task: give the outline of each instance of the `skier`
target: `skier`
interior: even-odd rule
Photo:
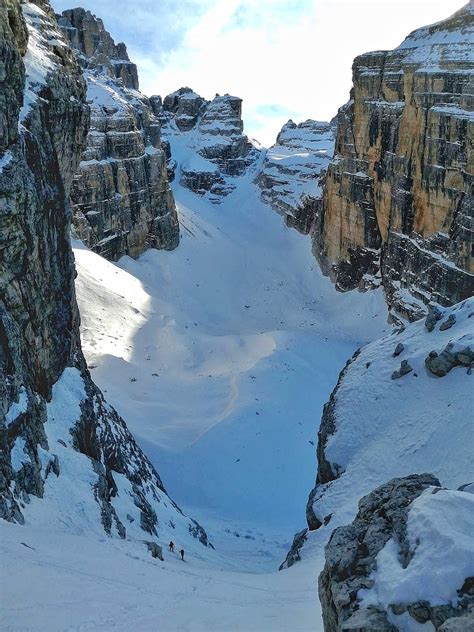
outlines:
[[[184,549],[181,549],[180,552],[181,558],[183,562],[184,560]]]
[[[174,541],[170,541],[169,546],[169,550],[170,552],[174,552],[174,546],[175,546],[173,542]]]

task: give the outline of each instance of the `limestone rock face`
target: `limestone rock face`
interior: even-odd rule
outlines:
[[[84,70],[88,90],[87,99],[91,106],[91,126],[85,151],[71,191],[74,227],[78,235],[91,249],[111,260],[116,260],[125,254],[136,257],[149,247],[174,249],[179,243],[179,228],[174,200],[169,187],[165,152],[161,144],[159,122],[148,99],[139,92],[136,66],[130,62],[124,44],[116,45],[110,35],[104,28],[102,21],[83,9],[66,10],[59,18],[61,29],[73,47]]]
[[[306,234],[313,230],[313,225],[319,221],[319,214],[322,195],[322,181],[334,151],[335,131],[335,124],[310,120],[297,124],[290,120],[283,127],[278,135],[275,145],[268,149],[257,181],[261,189],[262,199],[270,204],[279,213],[285,217],[286,224]]]
[[[188,88],[183,88],[165,97],[163,101],[158,97],[151,97],[155,113],[161,121],[163,138],[171,144],[173,156],[179,160],[180,180],[182,185],[218,204],[235,189],[237,177],[242,175],[255,164],[259,153],[243,132],[243,123],[241,113],[242,99],[230,95],[216,96],[211,102],[207,101]],[[176,165],[170,165],[173,170]]]
[[[135,90],[139,89],[138,73],[136,65],[130,61],[125,43],[116,44],[110,34],[106,31],[102,20],[83,8],[77,8],[64,11],[62,16],[58,16],[58,22],[74,50],[80,52],[79,59],[84,69],[99,69],[113,78],[120,79],[125,87]]]
[[[441,493],[445,502],[451,494],[457,503],[472,505],[467,493],[463,499],[459,493],[440,490],[440,484],[437,478],[430,474],[420,474],[392,480],[376,489],[359,501],[359,512],[352,523],[334,530],[325,549],[325,566],[319,578],[319,590],[325,630],[329,632],[356,630],[363,632],[395,632],[400,629],[407,629],[418,624],[428,624],[432,630],[470,629],[474,622],[474,599],[468,581],[461,580],[458,590],[459,602],[431,603],[427,600],[407,599],[403,601],[379,605],[368,605],[362,601],[362,595],[373,589],[377,582],[390,582],[386,566],[378,566],[381,551],[392,542],[397,548],[398,562],[408,575],[411,571],[410,564],[416,565],[418,553],[417,527],[409,523],[414,506],[419,512],[417,500],[421,495]],[[441,501],[424,497],[425,520],[432,519],[425,506],[441,508]],[[467,627],[455,627],[457,618]],[[449,543],[449,533],[441,531]],[[398,581],[393,576],[392,580],[395,585]]]
[[[425,304],[432,301],[445,306],[453,304],[474,293],[473,212],[472,184],[474,123],[472,77],[474,62],[472,51],[474,5],[470,3],[447,20],[415,31],[395,50],[363,54],[354,61],[352,98],[339,112],[335,156],[329,167],[324,194],[321,223],[314,235],[314,251],[323,269],[342,290],[379,284],[381,279],[390,307],[414,320],[426,312]]]
[[[195,521],[188,519],[167,495],[158,474],[134,440],[120,416],[107,403],[91,379],[80,347],[79,318],[74,289],[74,264],[70,241],[71,212],[68,201],[70,189],[86,144],[89,122],[89,108],[86,102],[86,85],[75,56],[60,32],[50,5],[44,1],[20,3],[16,0],[0,8],[1,45],[10,70],[2,79],[6,133],[0,147],[0,518],[23,524],[25,517],[48,528],[94,531],[142,541],[145,535],[166,538],[178,528],[182,537],[208,544],[205,532]]]
[[[163,112],[166,113],[164,119],[166,121],[172,117],[177,127],[180,131],[188,131],[193,128],[196,124],[199,116],[208,104],[208,102],[189,88],[184,87],[165,97],[162,107]],[[160,97],[153,97],[156,99]]]

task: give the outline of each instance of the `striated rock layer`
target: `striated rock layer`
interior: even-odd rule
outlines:
[[[474,135],[473,86],[474,57],[472,52],[474,5],[470,3],[447,20],[415,31],[395,50],[364,54],[354,61],[352,98],[339,112],[335,156],[328,170],[320,225],[314,230],[314,251],[324,271],[331,276],[341,290],[370,286],[382,282],[390,305],[397,311],[413,319],[423,315],[430,300],[446,307],[474,294],[473,209],[473,139]]]
[[[87,99],[91,106],[91,125],[85,150],[71,190],[74,226],[78,235],[92,250],[113,261],[125,254],[136,257],[149,247],[172,249],[179,244],[179,228],[176,210],[168,179],[165,150],[161,143],[159,122],[153,113],[149,100],[138,91],[137,67],[129,61],[125,44],[115,44],[109,33],[105,30],[102,21],[83,9],[73,9],[64,12],[58,19],[62,31],[76,52],[87,82]]]
[[[53,12],[45,0],[21,3],[10,0],[0,7],[1,47],[9,72],[0,75],[3,112],[0,151],[0,517],[15,522],[32,521],[49,529],[54,526],[75,532],[92,531],[136,539],[170,538],[174,534],[207,544],[207,535],[195,521],[184,516],[167,494],[158,475],[115,410],[108,405],[90,377],[80,347],[78,311],[74,291],[74,266],[70,240],[71,214],[67,198],[86,141],[90,112],[85,100],[86,88],[77,60],[58,30]]]
[[[230,194],[236,188],[236,177],[243,175],[257,160],[259,153],[243,132],[241,99],[230,95],[216,96],[211,102],[207,101],[188,88],[183,88],[163,98],[156,96],[150,98],[155,113],[162,122],[163,138],[171,144],[173,156],[179,160],[179,178],[182,185],[200,195],[205,196],[213,203],[220,203],[224,197]]]
[[[266,151],[265,158],[257,180],[261,190],[262,199],[270,204],[279,213],[285,217],[286,224],[306,234],[315,229],[314,224],[319,221],[322,192],[322,182],[334,150],[335,132],[335,124],[310,120],[297,124],[290,120],[282,128],[274,145]]]

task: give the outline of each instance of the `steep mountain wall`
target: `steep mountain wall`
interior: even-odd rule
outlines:
[[[356,58],[353,67],[353,88],[350,101],[339,112],[335,156],[329,167],[325,188],[321,222],[314,234],[314,251],[324,271],[344,290],[377,284],[380,273],[390,307],[412,319],[426,314],[426,303],[433,301],[445,306],[458,302],[474,293],[473,211],[473,150],[474,126],[472,77],[474,66],[472,52],[474,5],[470,3],[448,20],[415,31],[395,50],[369,53]]]
[[[310,120],[297,125],[291,119],[282,128],[274,145],[266,151],[265,158],[257,182],[261,190],[262,199],[270,204],[279,213],[285,217],[286,224],[305,234],[315,230],[314,224],[319,221],[322,192],[322,180],[334,151],[335,124]]]
[[[83,9],[73,9],[64,12],[58,19],[62,31],[76,52],[87,82],[87,99],[91,107],[91,125],[85,150],[71,190],[74,226],[79,237],[94,251],[111,260],[116,260],[125,254],[136,257],[149,247],[174,249],[179,243],[179,228],[176,210],[167,175],[166,155],[161,143],[159,122],[153,113],[149,100],[138,91],[138,77],[136,65],[129,61],[125,44],[115,44],[109,33],[105,30],[102,21]]]
[[[78,311],[74,291],[74,265],[70,242],[71,213],[67,198],[86,142],[90,112],[85,100],[86,86],[74,54],[59,32],[53,12],[45,0],[21,3],[10,0],[0,8],[1,59],[6,61],[8,72],[0,74],[2,107],[0,159],[0,517],[20,523],[27,521],[77,532],[92,531],[131,538],[165,541],[172,536],[208,544],[206,534],[196,522],[186,517],[166,493],[158,475],[115,410],[108,405],[90,377],[80,347]]]
[[[219,203],[237,187],[236,178],[244,174],[257,160],[259,153],[243,132],[241,99],[230,95],[216,96],[211,102],[207,101],[188,88],[182,88],[162,99],[157,96],[151,98],[155,113],[161,119],[163,138],[172,145],[172,153],[179,161],[179,178],[182,185],[200,195],[206,196],[212,203]]]

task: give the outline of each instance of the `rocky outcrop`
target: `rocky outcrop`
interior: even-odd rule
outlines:
[[[109,259],[116,260],[125,254],[135,257],[151,247],[171,250],[179,244],[179,229],[176,210],[168,179],[165,151],[161,143],[159,122],[148,99],[138,92],[138,78],[136,66],[130,62],[124,43],[116,45],[100,19],[83,9],[72,9],[64,12],[58,19],[62,31],[76,52],[87,82],[87,99],[91,107],[91,125],[86,148],[71,190],[74,226],[77,234],[89,248]]]
[[[395,50],[369,53],[356,58],[353,67],[353,86],[350,102],[339,111],[335,156],[328,169],[323,201],[321,222],[314,232],[314,251],[325,273],[331,276],[341,290],[371,287],[382,282],[390,307],[413,320],[426,313],[425,305],[431,301],[447,306],[474,294],[472,155],[474,120],[472,109],[472,81],[473,63],[470,54],[474,32],[474,6],[471,2],[447,20],[415,31]]]
[[[279,570],[282,570],[286,568],[290,568],[292,566],[297,562],[301,560],[300,552],[306,542],[307,538],[308,529],[306,528],[295,534],[292,545],[288,553],[284,562],[280,565]]]
[[[304,234],[316,229],[312,226],[319,221],[320,207],[322,195],[322,182],[334,150],[335,132],[335,124],[310,120],[297,124],[290,120],[282,128],[274,145],[266,151],[261,171],[257,178],[263,200],[267,202],[279,213],[284,216],[287,226],[295,228]]]
[[[189,88],[185,87],[166,96],[162,104],[160,97],[152,97],[155,103],[155,107],[158,115],[160,115],[165,123],[173,120],[179,131],[183,132],[191,130],[198,122],[198,118],[206,108],[209,102]]]
[[[243,123],[241,115],[242,99],[229,95],[217,96],[211,101],[206,101],[189,88],[182,88],[162,99],[156,96],[151,98],[155,113],[161,121],[163,138],[171,144],[171,154],[179,158],[179,178],[182,185],[200,195],[206,196],[211,203],[219,203],[236,188],[236,177],[243,175],[256,161],[259,152],[243,133]]]
[[[387,545],[396,547],[397,562],[404,570],[404,582],[413,569],[428,552],[425,541],[423,550],[419,548],[421,538],[427,536],[416,522],[410,522],[414,508],[422,514],[425,524],[433,520],[433,508],[439,509],[442,505],[425,498],[422,507],[415,501],[424,493],[429,495],[442,492],[449,502],[448,491],[441,491],[438,479],[428,473],[391,480],[360,500],[358,514],[352,523],[334,530],[325,549],[325,566],[319,578],[319,590],[325,632],[333,632],[355,630],[359,632],[395,632],[400,629],[409,629],[418,624],[428,624],[430,629],[441,630],[456,629],[456,618],[466,626],[465,631],[474,624],[474,595],[471,588],[471,578],[464,580],[457,586],[459,599],[456,603],[438,600],[434,604],[427,600],[418,599],[413,595],[404,595],[404,601],[386,603],[385,592],[381,586],[392,583],[396,586],[398,578],[386,576],[391,569],[381,561],[382,552]],[[449,542],[452,536],[444,524],[440,524],[439,533],[433,533],[433,547],[438,546],[437,536],[441,535],[445,542]],[[472,505],[466,494],[462,504]],[[375,593],[380,599],[369,599],[371,592]],[[459,492],[452,497],[460,504]],[[447,503],[447,512],[453,508]],[[447,582],[450,573],[446,568]],[[417,592],[424,591],[421,585]]]
[[[0,448],[0,516],[5,520],[23,523],[26,515],[32,523],[46,519],[47,528],[56,525],[76,532],[86,530],[142,540],[144,535],[167,540],[176,529],[184,536],[208,544],[204,530],[185,516],[167,494],[156,471],[136,443],[118,413],[108,405],[90,377],[80,347],[78,311],[74,291],[74,264],[70,241],[71,212],[68,201],[70,188],[86,143],[89,121],[86,88],[78,62],[60,33],[48,1],[24,2],[12,1],[0,8],[1,46],[10,71],[1,77],[5,116],[1,124],[9,133],[2,137],[0,160]]]
[[[139,84],[137,66],[130,61],[125,43],[116,44],[110,34],[106,31],[102,20],[83,8],[76,8],[62,12],[62,16],[58,16],[58,22],[63,33],[69,41],[73,49],[79,53],[79,60],[83,68],[93,70],[98,70],[107,74],[112,78],[119,79],[126,88],[138,90]]]

